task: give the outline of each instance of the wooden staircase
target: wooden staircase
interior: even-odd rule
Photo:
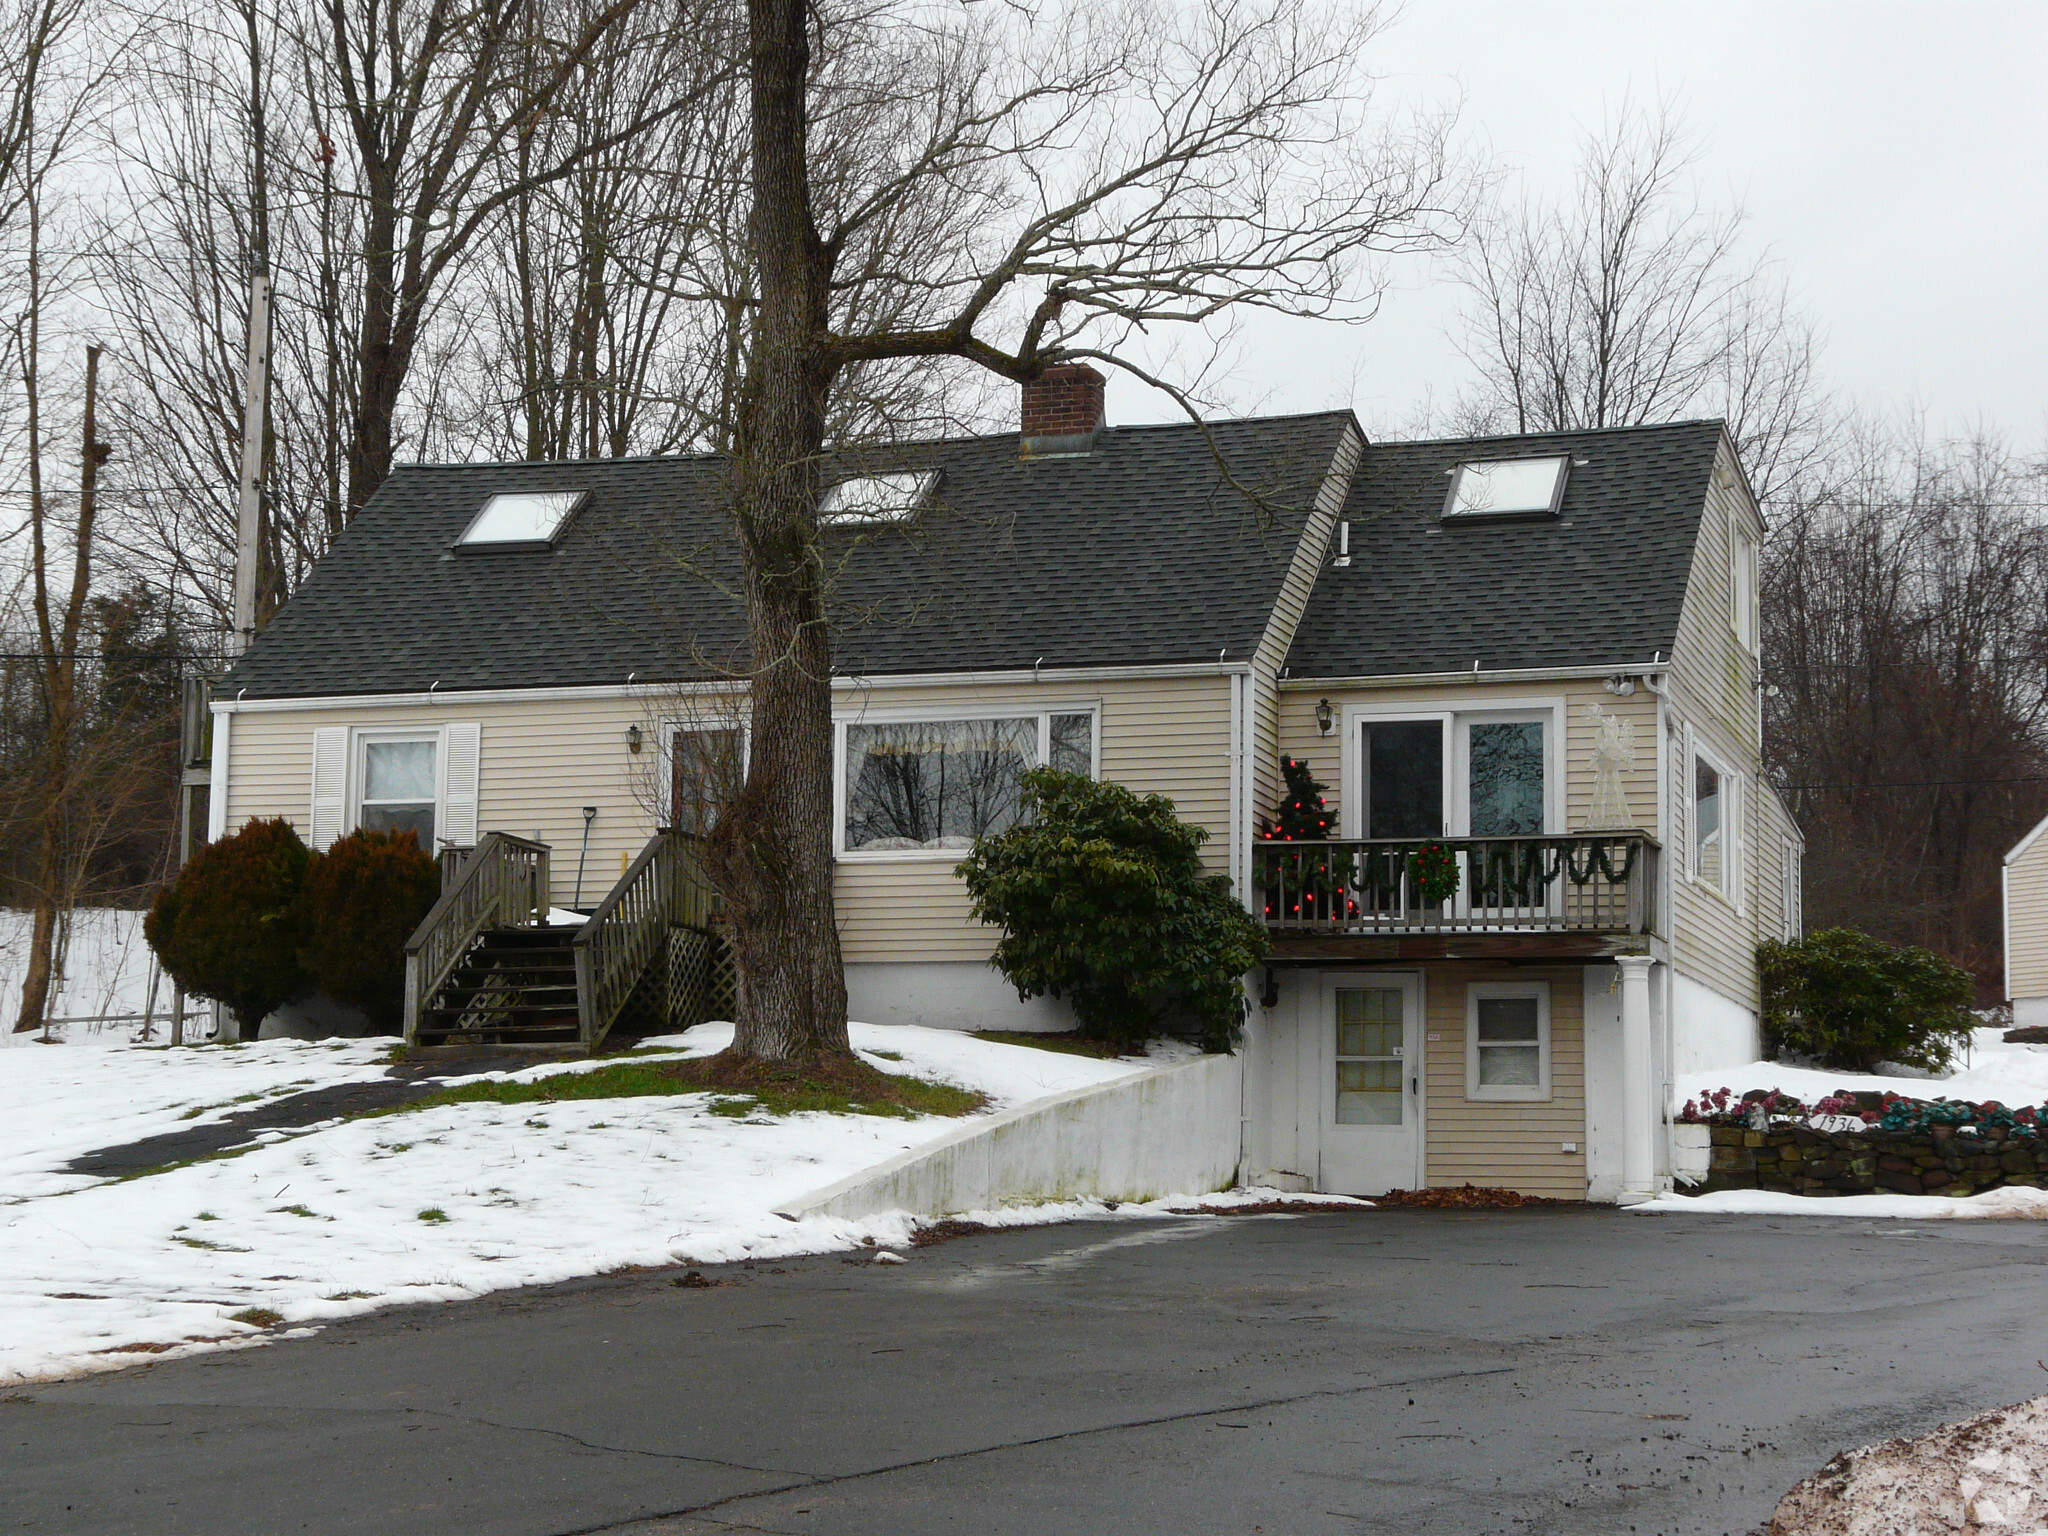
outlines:
[[[671,830],[658,831],[583,924],[548,926],[549,847],[502,833],[487,833],[474,848],[444,854],[442,896],[406,944],[406,1038],[409,1045],[501,1044],[592,1051],[624,1016],[645,1019],[658,1028],[690,1028],[731,997],[730,972],[714,898],[698,872],[692,839]]]
[[[581,1043],[574,943],[577,927],[501,926],[484,931],[426,1006],[418,1029],[419,1044],[445,1043],[451,1035],[487,1039],[492,1043],[567,1045]]]

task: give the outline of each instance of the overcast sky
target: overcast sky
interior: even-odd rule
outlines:
[[[1709,191],[1748,206],[1751,236],[1780,255],[1828,336],[1823,368],[1829,385],[1872,407],[1923,407],[1940,431],[1992,423],[2028,445],[2048,444],[2048,6],[2037,0],[2020,3],[1653,3],[1414,0],[1383,37],[1375,61],[1387,100],[1463,98],[1461,128],[1540,191],[1568,186],[1581,135],[1624,99],[1676,98],[1687,125],[1705,138],[1699,173]],[[1242,407],[1300,411],[1350,403],[1371,431],[1396,433],[1427,387],[1448,399],[1469,376],[1448,339],[1457,293],[1413,265],[1368,327],[1265,324],[1249,335],[1233,392]],[[1111,420],[1157,419],[1166,415],[1128,382],[1112,386]]]

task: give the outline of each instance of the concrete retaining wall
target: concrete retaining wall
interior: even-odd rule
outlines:
[[[795,1219],[818,1214],[853,1219],[895,1209],[925,1216],[1081,1197],[1134,1201],[1226,1188],[1236,1180],[1240,1146],[1242,1057],[1216,1055],[1030,1103],[966,1125],[943,1139],[787,1204],[777,1213]]]

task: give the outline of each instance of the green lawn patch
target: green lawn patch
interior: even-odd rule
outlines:
[[[974,1039],[1100,1059],[1116,1059],[1127,1053],[1113,1043],[1086,1038],[1076,1032],[1049,1033],[995,1030],[973,1031]]]
[[[711,1092],[717,1095],[712,1112],[741,1120],[758,1112],[779,1115],[810,1111],[912,1118],[923,1115],[962,1116],[986,1105],[984,1094],[947,1084],[882,1072],[857,1060],[783,1067],[730,1061],[722,1056],[648,1062],[623,1057],[591,1071],[558,1073],[530,1080],[468,1083],[422,1097],[388,1112],[405,1113],[446,1105],[487,1102],[514,1105]]]
[[[428,1224],[446,1224],[450,1219],[444,1211],[437,1207],[422,1209],[417,1214],[417,1219]]]

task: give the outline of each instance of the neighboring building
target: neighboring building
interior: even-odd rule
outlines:
[[[1102,426],[1100,377],[1073,367],[1026,388],[1023,433],[911,446],[828,471],[837,729],[838,910],[855,1017],[955,1027],[1063,1028],[1071,1016],[1049,999],[1023,1004],[987,962],[996,935],[971,920],[955,864],[972,838],[1014,815],[1017,774],[1046,760],[1170,796],[1276,939],[1271,970],[1249,978],[1245,1176],[1349,1192],[1469,1181],[1570,1198],[1638,1196],[1668,1182],[1671,1075],[1756,1056],[1756,940],[1798,931],[1800,838],[1761,775],[1755,562],[1762,525],[1720,423],[1369,447],[1350,413],[1117,429]],[[353,825],[409,825],[458,847],[493,829],[552,846],[552,902],[595,903],[659,827],[692,817],[694,767],[744,745],[743,641],[717,459],[412,467],[396,472],[216,693],[212,831],[285,815],[319,847]],[[1330,784],[1341,840],[1321,845],[1261,841],[1286,753]],[[1414,850],[1440,840],[1461,872],[1458,893],[1439,903],[1414,890]]]
[[[2004,858],[2002,872],[2002,905],[2006,991],[2016,1026],[2048,1026],[2048,834],[2048,819],[2035,826]]]

